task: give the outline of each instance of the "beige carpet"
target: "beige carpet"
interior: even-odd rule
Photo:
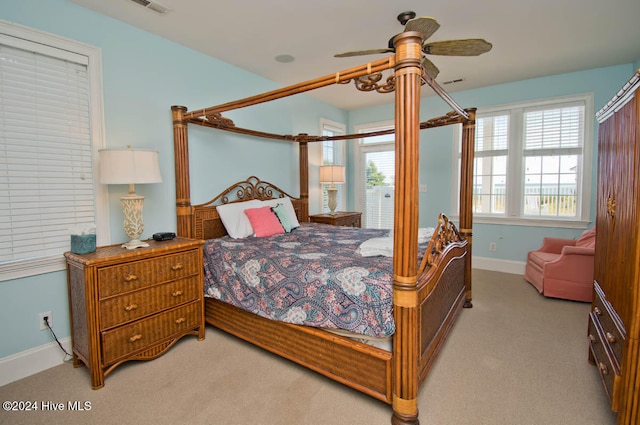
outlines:
[[[96,391],[90,389],[89,375],[85,368],[75,369],[67,363],[0,388],[1,401],[12,400],[63,403],[65,411],[0,412],[0,424],[250,424],[277,425],[300,424],[390,424],[391,410],[389,406],[211,328],[207,328],[206,341],[199,342],[193,337],[186,337],[165,355],[151,362],[128,362],[107,377],[105,387]],[[426,425],[614,425],[616,417],[610,411],[594,366],[588,364],[586,335],[589,304],[543,298],[521,276],[475,270],[474,275],[474,308],[463,312],[440,356],[419,394],[420,420]],[[67,411],[69,401],[90,402],[90,411]]]

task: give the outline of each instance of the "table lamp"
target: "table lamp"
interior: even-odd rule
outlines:
[[[124,230],[130,240],[121,247],[131,249],[141,247],[149,247],[148,243],[140,241],[144,228],[142,211],[143,207],[144,197],[135,193],[134,184],[161,183],[162,181],[159,166],[157,151],[130,149],[111,149],[99,150],[100,184],[129,184],[129,193],[121,197],[124,218],[123,225]]]
[[[337,193],[337,188],[335,188],[334,184],[340,184],[345,182],[345,167],[337,165],[328,165],[324,166],[320,166],[320,183],[329,183],[332,185],[327,189],[328,199],[328,205],[331,215],[335,215],[335,210],[337,206],[337,201],[336,197]]]

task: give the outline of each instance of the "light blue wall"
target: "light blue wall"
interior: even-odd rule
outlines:
[[[594,114],[628,81],[635,69],[632,64],[623,65],[534,79],[472,90],[450,93],[456,102],[464,108],[474,107],[479,108],[553,97],[589,93],[594,94]],[[428,190],[420,196],[420,226],[433,226],[439,211],[453,215],[453,197],[457,197],[457,188],[452,186],[452,169],[454,161],[453,127],[443,127],[421,131],[420,169],[420,181],[427,184]],[[552,236],[573,238],[579,236],[581,229],[536,227],[505,225],[474,224],[473,252],[475,256],[524,262],[528,251],[539,247],[544,236]],[[349,114],[351,127],[359,124],[393,119],[393,105],[388,105],[364,110],[353,111]],[[430,96],[423,99],[421,106],[421,121],[449,112],[450,107],[436,96]],[[597,123],[594,118],[593,139],[593,170],[597,168]],[[591,190],[592,196],[591,216],[592,224],[595,214],[595,190],[597,177],[594,172]],[[496,252],[489,252],[489,242],[497,242]],[[431,90],[425,86],[422,90]]]
[[[0,1],[0,19],[31,27],[98,47],[102,49],[104,96],[104,112],[107,148],[131,146],[158,150],[163,180],[162,184],[136,186],[136,191],[145,197],[145,238],[155,232],[175,230],[175,182],[173,168],[173,137],[170,106],[178,104],[197,109],[276,89],[279,85],[220,61],[63,0]],[[193,180],[207,184],[192,187],[193,202],[201,202],[224,189],[231,183],[254,174],[272,182],[294,195],[298,194],[298,148],[287,142],[256,142],[257,139],[235,136],[209,129],[196,129],[190,133]],[[52,311],[56,333],[61,339],[70,336],[65,272],[57,272],[0,283],[0,358],[51,342],[49,332],[39,331],[38,312]],[[272,102],[269,108],[258,106],[224,114],[238,125],[281,134],[318,133],[320,117],[346,123],[347,113],[303,95]],[[127,189],[124,185],[109,188],[111,243],[125,242],[127,238],[122,229],[122,214],[119,198]]]

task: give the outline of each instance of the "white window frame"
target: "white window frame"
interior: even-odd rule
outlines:
[[[324,135],[325,131],[329,131],[336,135],[346,135],[346,125],[342,123],[337,122],[323,118],[320,118],[320,134]],[[341,165],[346,167],[345,141],[335,140],[333,149],[334,149],[333,165]],[[346,210],[347,205],[346,202],[346,181],[345,183],[336,185],[337,190],[337,211]],[[319,183],[319,203],[322,213],[328,213],[329,211],[326,200],[326,192],[325,187],[331,186],[329,184]],[[326,142],[321,142],[322,146],[319,163],[320,166],[324,165],[324,150]]]
[[[52,48],[70,52],[87,57],[88,61],[87,69],[89,86],[91,135],[93,151],[93,169],[97,171],[98,150],[105,147],[104,130],[101,50],[96,47],[0,19],[0,36],[4,42],[23,43],[25,47],[29,43],[35,43]],[[65,260],[62,254],[38,259],[18,260],[0,265],[0,281],[4,281],[63,270],[66,268]],[[98,245],[109,245],[110,239],[108,208],[108,193],[106,187],[98,182],[98,173],[94,172],[94,183],[96,236]]]
[[[591,192],[593,175],[592,164],[594,116],[593,109],[593,92],[569,96],[565,96],[533,101],[521,102],[504,105],[482,108],[477,109],[476,118],[484,116],[496,115],[501,112],[509,115],[507,175],[507,212],[503,215],[495,215],[474,213],[473,222],[477,223],[572,228],[586,228],[590,222]],[[531,108],[552,107],[574,102],[584,102],[584,135],[581,158],[579,169],[577,218],[539,218],[522,215],[522,189],[524,149],[522,137],[524,133],[523,124],[524,111]],[[460,149],[456,149],[454,155],[453,178],[459,189],[460,165]],[[457,142],[457,146],[461,147],[461,126],[457,125],[454,130],[454,138]],[[459,211],[459,197],[454,197],[452,201],[454,211]]]
[[[364,138],[357,139],[354,151],[354,170],[355,180],[354,184],[355,202],[355,209],[363,214],[362,220],[363,224],[367,222],[366,217],[367,213],[363,195],[365,188],[364,180],[361,178],[365,173],[367,165],[363,163],[362,158],[364,153],[369,152],[376,152],[393,150],[395,156],[395,145],[394,136],[392,133],[390,142],[372,143],[367,144],[363,143]],[[374,131],[392,129],[395,127],[395,122],[392,120],[381,121],[357,125],[354,128],[355,133],[366,133]]]

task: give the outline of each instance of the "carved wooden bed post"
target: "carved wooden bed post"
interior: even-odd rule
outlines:
[[[474,156],[475,134],[475,126],[476,108],[466,110],[469,116],[463,125],[462,142],[462,154],[460,194],[460,216],[459,223],[461,235],[468,241],[470,253],[472,249],[472,221],[473,199],[473,172]],[[466,297],[464,305],[465,308],[472,308],[472,292],[471,286],[472,266],[472,255],[466,255],[465,260],[465,277]]]
[[[402,195],[395,197],[393,274],[394,282],[394,317],[396,324],[396,331],[393,341],[393,414],[391,422],[395,425],[418,424],[417,398],[419,386],[417,369],[419,356],[418,313],[417,271],[417,251],[419,194],[418,189],[419,155],[420,97],[421,79],[421,57],[422,35],[417,32],[405,32],[396,37],[394,41],[396,48],[395,83],[396,87],[395,126],[395,152],[396,158],[395,191]]]
[[[308,146],[308,142],[302,141],[297,144],[299,144],[299,160],[300,198],[303,202],[302,203],[301,219],[308,222],[309,210],[309,187]]]
[[[187,123],[184,118],[187,108],[183,106],[172,106],[173,126],[174,133],[175,173],[176,195],[177,233],[178,236],[189,237],[193,237],[190,197],[189,160],[188,153],[188,136]]]

